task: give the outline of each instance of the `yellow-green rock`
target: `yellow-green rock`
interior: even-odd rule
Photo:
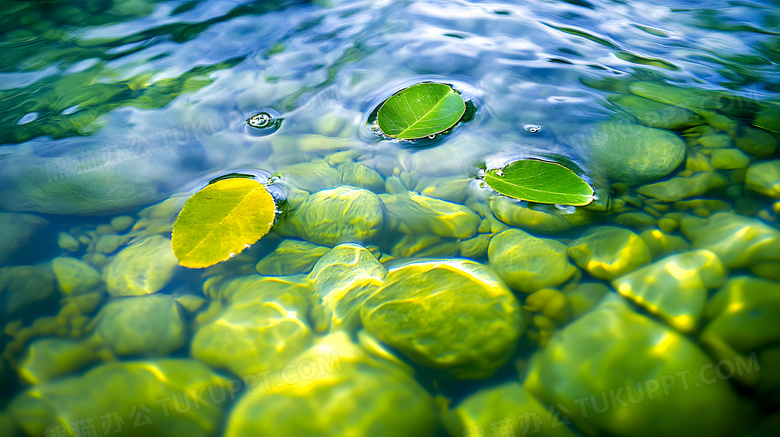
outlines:
[[[475,235],[482,219],[470,209],[462,205],[418,194],[414,192],[400,194],[384,194],[380,195],[387,211],[388,223],[392,229],[397,229],[406,234],[423,233],[431,233],[446,238],[468,239]]]
[[[524,388],[546,405],[551,405],[572,421],[574,426],[587,435],[617,435],[637,437],[668,435],[688,435],[727,436],[738,435],[741,427],[752,422],[745,403],[735,393],[727,380],[705,381],[701,379],[699,369],[714,365],[710,358],[694,343],[681,334],[631,310],[626,303],[613,295],[604,299],[600,305],[552,336],[547,345],[532,356]]]
[[[97,358],[94,352],[82,342],[72,340],[56,338],[42,338],[34,341],[30,344],[19,368],[19,374],[24,381],[30,384],[40,384],[80,369]]]
[[[711,157],[711,164],[714,169],[725,169],[727,170],[744,168],[748,166],[750,158],[741,151],[737,149],[730,148],[728,149],[721,149],[713,151]]]
[[[490,234],[481,234],[470,239],[464,240],[459,243],[459,250],[460,256],[467,258],[478,259],[487,255],[487,252],[492,235]]]
[[[774,161],[763,162],[751,164],[748,168],[745,178],[745,188],[775,199],[780,199],[780,160],[772,160]]]
[[[172,278],[175,270],[178,265],[178,261],[173,252],[170,239],[159,235],[153,235],[121,250],[103,270],[103,278],[108,288],[108,292],[113,296],[135,296],[155,293],[165,287]]]
[[[726,185],[726,179],[722,176],[716,173],[706,172],[701,172],[688,177],[676,177],[665,181],[643,186],[637,189],[638,193],[668,202],[672,202],[691,197],[701,196],[709,191],[721,188]]]
[[[591,167],[594,171],[602,173],[613,182],[623,182],[629,185],[638,185],[659,179],[667,175],[680,165],[685,157],[686,145],[678,136],[668,131],[625,122],[607,121],[597,126],[587,142],[587,149],[590,154]]]
[[[123,216],[118,216],[111,219],[110,224],[114,231],[118,232],[122,232],[128,229],[132,226],[135,221],[133,217],[126,215],[121,215]]]
[[[567,246],[557,240],[538,238],[519,229],[509,229],[494,236],[489,243],[488,258],[491,266],[510,287],[523,292],[528,293],[544,288],[561,285],[574,275],[576,268],[569,262],[567,254]]]
[[[126,237],[121,236],[114,234],[108,234],[106,235],[101,235],[98,239],[95,246],[95,251],[102,253],[109,254],[115,252],[121,245],[125,243]]]
[[[672,235],[663,232],[657,229],[649,229],[640,233],[639,235],[649,248],[653,258],[658,258],[677,253],[688,251],[691,249],[691,245],[683,238],[677,235]]]
[[[263,275],[276,276],[291,275],[309,272],[319,258],[330,250],[328,247],[318,245],[301,240],[285,239],[279,245],[273,252],[267,255],[258,262],[255,267],[257,273]]]
[[[215,401],[222,397],[227,397],[232,386],[234,396],[236,388],[202,364],[188,359],[109,363],[94,368],[82,375],[74,376],[35,386],[19,394],[10,404],[9,411],[27,435],[44,436],[52,435],[79,436],[119,433],[120,426],[122,437],[173,436],[204,437],[213,436],[222,422],[223,404]]]
[[[579,283],[575,288],[569,291],[565,292],[566,299],[571,313],[572,318],[577,318],[585,314],[597,305],[604,295],[610,292],[609,288],[602,283]]]
[[[326,311],[330,316],[331,331],[338,329],[353,329],[360,325],[360,309],[366,298],[378,290],[382,285],[387,273],[385,268],[372,253],[362,246],[354,244],[343,244],[335,247],[327,253],[317,262],[309,276]]]
[[[566,296],[556,289],[546,288],[537,291],[529,295],[525,300],[524,308],[534,312],[540,313],[546,317],[551,319],[558,323],[565,323],[569,317],[569,310]]]
[[[397,258],[416,257],[450,257],[455,256],[458,252],[458,242],[454,239],[444,239],[438,236],[429,234],[406,234],[398,240],[391,250],[391,255]]]
[[[739,130],[735,140],[737,147],[748,153],[760,158],[768,157],[773,155],[777,147],[777,141],[772,134],[762,129],[746,126],[742,126]]]
[[[296,236],[319,245],[330,246],[348,242],[362,243],[370,241],[378,234],[382,227],[384,222],[382,202],[378,196],[372,192],[364,189],[348,186],[340,186],[333,189],[322,190],[309,196],[292,214],[288,220],[275,227],[282,235]]]
[[[610,280],[615,278],[651,261],[651,253],[648,247],[640,237],[628,229],[610,226],[601,226],[590,229],[578,239],[571,243],[568,249],[568,255],[575,260],[576,264],[598,279]]]
[[[412,437],[428,437],[435,434],[436,416],[433,399],[411,376],[388,362],[373,359],[350,340],[345,333],[339,332],[325,337],[309,350],[290,361],[285,372],[272,374],[241,398],[233,409],[226,425],[225,437],[265,436],[292,437],[304,436],[319,437],[341,436]]]
[[[446,429],[451,437],[476,436],[523,436],[541,432],[540,436],[565,437],[578,435],[566,426],[568,420],[562,412],[557,410],[551,415],[551,409],[541,403],[518,382],[508,382],[495,387],[484,388],[471,395],[443,414],[442,420]]]
[[[510,358],[515,349],[522,327],[520,304],[508,288],[486,267],[470,260],[421,260],[398,261],[390,268],[383,287],[365,301],[361,310],[361,319],[366,330],[380,340],[401,352],[417,364],[442,370],[459,379],[478,379],[488,377]]]
[[[367,189],[376,193],[382,192],[384,188],[385,182],[381,175],[377,172],[361,163],[350,162],[340,164],[335,168],[340,174],[340,180],[341,184],[354,186]]]
[[[612,281],[613,287],[622,295],[632,300],[652,314],[656,314],[669,325],[683,332],[691,332],[697,328],[703,314],[709,289],[716,288],[726,281],[726,272],[719,258],[713,253],[707,250],[697,250],[670,256]]]
[[[640,212],[627,212],[620,214],[613,219],[614,224],[627,227],[639,229],[644,229],[656,226],[656,219],[652,216],[648,214]]]
[[[460,177],[455,177],[451,178],[425,178],[420,180],[417,184],[414,189],[423,195],[462,204],[465,200],[469,192],[469,184],[473,182],[473,179]]]
[[[95,320],[95,336],[116,355],[124,355],[165,356],[183,346],[187,338],[188,331],[183,312],[174,299],[166,294],[120,298],[111,301],[102,307]]]
[[[738,268],[749,267],[759,262],[780,259],[780,231],[759,220],[732,213],[723,212],[715,214],[706,219],[691,217],[687,217],[681,221],[680,226],[683,234],[691,242],[693,247],[697,249],[706,249],[715,253],[727,268]]]
[[[69,234],[65,232],[60,232],[58,236],[58,245],[61,249],[73,252],[78,251],[80,246],[80,242],[76,238]]]
[[[315,160],[315,161],[299,163],[288,166],[282,169],[278,172],[281,176],[282,185],[290,185],[298,189],[312,193],[322,190],[337,187],[341,182],[341,174],[323,160]]]
[[[61,293],[65,295],[74,295],[86,293],[93,291],[100,284],[101,280],[100,273],[88,264],[76,258],[64,257],[57,257],[52,260],[52,266]]]
[[[767,361],[761,359],[763,352],[775,347],[780,336],[780,325],[776,322],[780,316],[780,282],[771,281],[745,276],[740,276],[731,279],[716,293],[707,305],[705,316],[708,321],[700,337],[702,343],[707,346],[716,358],[725,362],[718,370],[766,395],[774,394],[780,386],[780,381],[776,376],[776,367],[770,366]],[[715,377],[714,372],[709,375]]]
[[[572,213],[566,213],[548,205],[530,205],[526,207],[516,200],[503,196],[494,196],[490,201],[490,209],[497,219],[508,225],[517,227],[530,232],[538,232],[548,234],[560,233],[573,227],[589,223],[591,219],[591,213],[583,208],[578,208]]]
[[[239,377],[268,370],[280,371],[285,364],[311,345],[313,338],[308,318],[313,305],[313,294],[306,277],[291,276],[287,277],[265,277],[251,275],[230,280],[210,287],[206,294],[224,301],[224,309],[217,305],[212,317],[201,322],[194,336],[191,346],[192,356],[216,368],[226,368]]]

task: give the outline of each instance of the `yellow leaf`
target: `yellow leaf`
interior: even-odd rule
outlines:
[[[187,202],[174,223],[172,238],[173,251],[182,266],[193,268],[204,268],[228,259],[240,253],[268,233],[274,221],[275,205],[273,198],[264,185],[254,180],[242,178],[229,178],[210,184],[192,196]]]

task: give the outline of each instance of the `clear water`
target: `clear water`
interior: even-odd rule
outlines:
[[[778,160],[778,154],[740,146],[746,128],[761,129],[762,141],[777,144],[779,128],[780,3],[776,1],[623,1],[591,0],[506,2],[426,1],[93,1],[3,2],[0,71],[0,212],[8,225],[0,231],[0,346],[3,350],[0,435],[41,435],[99,435],[258,435],[269,430],[281,435],[527,435],[681,435],[700,428],[730,435],[773,435],[778,431],[777,328],[766,322],[778,313],[778,172],[762,166],[764,188],[745,188],[746,167]],[[707,307],[677,315],[702,317],[693,329],[663,312],[673,296],[656,308],[633,290],[617,294],[618,286],[582,267],[560,282],[513,292],[523,307],[523,334],[491,374],[465,380],[382,342],[382,333],[353,329],[334,351],[349,364],[353,346],[377,355],[389,373],[378,375],[344,365],[342,391],[316,396],[310,385],[284,380],[281,389],[303,393],[295,403],[283,396],[267,405],[242,407],[241,400],[263,384],[236,370],[201,358],[209,366],[190,380],[171,383],[176,393],[202,387],[232,387],[211,377],[240,381],[233,395],[202,410],[191,407],[163,411],[165,394],[126,376],[123,362],[152,366],[158,381],[190,373],[189,361],[177,370],[158,363],[166,357],[197,361],[191,345],[198,330],[217,319],[231,300],[208,288],[216,281],[256,275],[255,265],[286,240],[300,240],[295,232],[273,233],[231,261],[203,270],[174,268],[153,295],[172,296],[185,333],[173,349],[146,343],[123,354],[124,335],[112,343],[99,328],[111,316],[129,333],[153,326],[137,314],[101,313],[112,302],[128,298],[108,294],[108,270],[121,250],[156,235],[169,239],[173,222],[186,199],[215,178],[235,172],[277,181],[270,187],[285,220],[300,203],[301,188],[310,193],[339,186],[312,166],[296,179],[289,166],[323,160],[333,165],[356,161],[382,176],[380,185],[358,180],[377,194],[415,191],[468,207],[487,220],[478,232],[487,239],[509,226],[570,245],[592,227],[610,225],[628,229],[652,243],[652,263],[671,255],[705,248],[715,253],[720,269],[673,262],[686,273],[671,274],[685,296],[703,296]],[[629,187],[618,183],[591,153],[601,122],[616,118],[638,124],[650,106],[631,111],[613,103],[617,95],[641,96],[701,115],[703,121],[667,129],[686,141],[687,159],[670,174]],[[533,206],[567,226],[508,223],[488,218],[492,194],[473,179],[482,163],[491,168],[527,156],[552,156],[582,170],[608,211]],[[400,89],[426,80],[451,84],[476,109],[471,119],[432,140],[403,143],[376,135],[368,121],[381,103]],[[385,216],[383,230],[363,243],[387,265],[390,258],[467,258],[496,267],[484,249],[468,252],[461,239],[413,226],[403,231]],[[607,297],[639,319],[583,329],[574,323],[596,310],[595,302],[578,313],[573,302],[588,294],[577,282],[607,286]],[[723,182],[675,199],[659,199],[640,190],[652,182],[700,174],[717,175]],[[249,334],[245,343],[227,343],[226,350],[246,349],[247,360],[268,360],[275,376],[285,363],[304,362],[284,346],[298,340],[278,337],[278,360],[266,349],[254,359]],[[566,297],[566,315],[545,316],[528,293],[550,287]],[[597,408],[623,386],[642,385],[647,393],[658,382],[664,395]],[[706,331],[720,313],[716,293],[729,294],[735,312],[748,305],[754,311]],[[310,315],[299,317],[310,329],[303,344],[311,347],[338,330]],[[138,258],[131,276],[144,283],[156,274],[143,268],[165,262],[157,249]],[[669,375],[688,370],[707,390],[668,391]],[[520,382],[479,414],[474,395]],[[266,262],[280,272],[309,273],[294,256]],[[246,120],[264,111],[280,122],[269,130],[249,126]],[[718,212],[728,214],[721,225],[690,231]],[[555,263],[543,258],[543,278],[562,274]],[[110,364],[118,368],[116,380],[92,373]],[[650,83],[675,87],[641,93],[637,86]],[[484,313],[471,322],[475,332],[491,321]],[[617,148],[631,148],[639,140],[629,132]],[[243,414],[270,425],[239,426]],[[647,322],[656,330],[621,335]],[[84,261],[75,265],[51,263],[62,256]],[[387,389],[395,384],[410,386],[402,395]],[[758,280],[741,285],[725,281],[741,277]],[[63,277],[79,271],[71,288]],[[40,339],[68,340],[56,347]],[[449,218],[430,219],[445,228]],[[729,410],[719,422],[708,417]],[[80,270],[86,263],[98,276]],[[728,365],[746,374],[729,374]]]

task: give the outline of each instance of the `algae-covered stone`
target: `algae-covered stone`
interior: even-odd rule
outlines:
[[[761,129],[746,126],[742,126],[739,130],[735,141],[737,146],[744,151],[760,158],[768,157],[773,155],[777,147],[777,141],[772,134]]]
[[[565,425],[568,421],[565,416],[551,417],[550,408],[541,403],[517,382],[509,382],[498,386],[482,389],[466,398],[455,407],[445,412],[442,418],[445,427],[451,437],[502,435],[509,436],[530,434],[529,431],[542,433],[539,435],[555,437],[573,436],[577,435]],[[492,428],[493,434],[487,434]]]
[[[488,234],[480,234],[473,238],[459,242],[459,248],[460,256],[467,258],[478,259],[486,256],[489,245],[492,235]]]
[[[120,251],[103,270],[103,278],[106,282],[109,293],[113,296],[134,296],[155,293],[165,287],[172,278],[178,263],[171,246],[171,239],[158,235],[153,235]]]
[[[272,374],[264,386],[259,386],[238,401],[227,422],[225,437],[261,436],[270,435],[282,437],[310,436],[315,437],[343,436],[410,437],[427,437],[435,434],[436,416],[433,399],[410,375],[391,364],[373,359],[351,341],[345,333],[339,332],[325,337],[312,348],[290,362],[289,369],[279,378]]]
[[[613,286],[622,295],[632,300],[652,313],[657,315],[672,327],[684,332],[694,331],[698,326],[704,311],[708,290],[722,285],[726,279],[726,272],[719,258],[713,253],[707,250],[697,250],[670,256],[612,281]]]
[[[385,182],[381,175],[374,170],[361,163],[349,162],[340,164],[335,168],[340,174],[340,180],[341,184],[354,186],[367,189],[376,193],[383,191]]]
[[[627,229],[609,226],[601,226],[589,230],[578,239],[571,243],[568,252],[569,256],[575,260],[576,264],[598,279],[611,280],[636,268],[651,261],[651,252],[643,240],[638,235]]]
[[[36,266],[15,266],[0,268],[0,314],[9,315],[33,304],[45,300],[54,294],[54,285],[55,277],[51,270]]]
[[[95,251],[102,253],[109,254],[115,252],[128,238],[114,234],[109,234],[107,235],[101,235],[97,240],[95,247]]]
[[[531,205],[525,206],[516,200],[503,196],[494,196],[490,201],[490,209],[497,219],[505,224],[521,228],[530,232],[539,232],[549,234],[559,233],[576,226],[588,223],[591,218],[590,212],[582,208],[578,208],[572,213],[568,213],[552,208],[548,205]]]
[[[689,109],[695,112],[706,112],[705,110],[721,109],[728,102],[725,98],[730,96],[724,93],[719,93],[706,90],[684,87],[649,81],[640,81],[631,84],[629,88],[632,94],[633,94],[667,104]]]
[[[257,275],[249,275],[209,287],[207,294],[226,301],[225,309],[217,311],[213,318],[202,323],[194,336],[191,347],[192,356],[214,367],[228,369],[238,376],[269,370],[280,371],[283,365],[310,346],[313,338],[308,319],[313,303],[313,295],[306,277],[261,277]]]
[[[34,341],[29,345],[26,355],[20,364],[19,374],[26,383],[33,384],[40,384],[77,370],[94,361],[97,357],[95,353],[82,342],[67,339],[51,338],[42,338]]]
[[[310,243],[306,241],[289,239],[284,239],[274,251],[260,260],[256,265],[256,271],[262,275],[290,275],[309,272],[314,265],[321,256],[328,252],[329,248]]]
[[[421,178],[413,189],[423,195],[462,204],[466,199],[469,192],[469,184],[473,182],[473,179],[460,177],[454,177],[450,178]]]
[[[560,324],[565,323],[569,317],[569,311],[566,296],[556,289],[548,288],[543,288],[531,294],[527,297],[523,307],[530,311],[537,312],[546,317]]]
[[[311,193],[325,189],[333,188],[341,184],[341,174],[323,160],[316,160],[316,161],[300,163],[291,165],[282,169],[278,172],[281,176],[283,182],[297,188]]]
[[[48,221],[40,217],[31,214],[9,213],[0,212],[0,244],[0,264],[4,263],[17,251],[25,246],[33,235],[41,228],[48,224]]]
[[[400,261],[390,268],[384,286],[365,301],[361,311],[361,317],[364,327],[380,340],[403,353],[417,364],[443,370],[458,379],[475,379],[486,378],[495,372],[513,353],[522,328],[522,317],[519,303],[512,293],[487,267],[470,260],[424,260]]]
[[[519,229],[509,229],[494,236],[489,243],[488,258],[491,266],[510,287],[523,292],[528,293],[547,287],[555,287],[564,283],[576,272],[576,268],[569,262],[567,254],[567,246],[557,240],[537,238]]]
[[[362,243],[372,240],[382,228],[384,219],[383,214],[382,202],[377,195],[368,190],[347,186],[342,186],[332,189],[319,191],[306,199],[277,230],[284,235],[297,236],[316,244],[330,246],[348,242]]]
[[[167,355],[184,345],[187,337],[187,329],[182,310],[173,298],[167,295],[152,295],[122,298],[111,301],[102,308],[95,320],[95,333],[102,343],[118,355],[131,355],[162,356]]]
[[[756,192],[776,199],[780,199],[780,160],[774,160],[774,161],[755,163],[749,166],[745,178],[745,188],[749,189]]]
[[[353,329],[360,324],[360,309],[365,299],[381,287],[387,274],[387,270],[372,253],[362,246],[354,244],[343,244],[333,248],[317,262],[309,276],[312,281],[325,309],[330,314],[331,332],[338,328]]]
[[[110,225],[115,232],[122,232],[128,229],[132,226],[135,221],[133,217],[126,215],[121,215],[123,216],[118,216],[111,219]]]
[[[701,172],[688,177],[676,177],[665,181],[643,186],[637,189],[638,193],[668,202],[672,202],[691,197],[703,195],[709,191],[721,188],[726,185],[726,179],[722,176],[716,173],[706,172]]]
[[[429,234],[407,234],[398,240],[391,250],[391,255],[398,258],[413,257],[450,257],[455,256],[458,252],[458,240],[452,239],[444,239],[438,236]]]
[[[60,291],[65,295],[74,295],[86,293],[94,290],[100,284],[101,278],[100,273],[88,264],[76,258],[64,257],[57,257],[52,260],[52,268],[57,279]]]
[[[118,432],[121,426],[123,436],[172,436],[205,437],[212,436],[222,421],[222,406],[217,400],[234,394],[228,382],[197,361],[185,359],[171,360],[109,363],[94,368],[82,375],[69,377],[38,385],[19,394],[10,404],[9,411],[28,435],[44,436],[55,435],[102,435],[108,431]]]
[[[636,185],[656,180],[666,176],[681,164],[685,156],[686,146],[680,138],[671,132],[630,123],[609,121],[598,125],[588,141],[587,147],[593,168],[602,171],[612,182],[624,182],[630,185]]]
[[[726,361],[742,368],[735,369],[734,376],[741,382],[756,389],[765,394],[775,392],[780,385],[780,380],[770,375],[775,373],[776,367],[767,366],[765,361],[757,359],[756,353],[775,346],[780,336],[780,325],[776,322],[780,316],[780,282],[770,281],[750,277],[743,276],[730,279],[713,297],[707,305],[705,316],[708,321],[700,337],[702,343],[708,347],[717,359]]]
[[[702,117],[687,109],[680,107],[663,104],[649,99],[632,95],[621,94],[617,94],[606,97],[609,101],[637,119],[642,124],[646,126],[656,128],[677,130],[702,124],[704,121]]]
[[[713,364],[708,356],[684,336],[633,311],[616,296],[604,298],[600,305],[552,336],[547,346],[533,355],[524,387],[545,405],[555,405],[575,426],[588,435],[620,435],[637,437],[667,435],[692,435],[725,436],[737,435],[740,425],[750,423],[744,404],[731,388],[729,381],[720,379],[710,380],[702,376],[699,370]]]
[[[751,218],[732,213],[723,212],[715,214],[706,219],[692,217],[688,217],[682,220],[680,226],[683,234],[691,242],[693,247],[697,249],[706,249],[715,253],[727,268],[738,268],[749,267],[761,261],[780,260],[780,231],[766,224],[759,219]]]
[[[58,245],[61,249],[73,252],[78,251],[80,246],[80,242],[76,238],[69,234],[65,232],[60,232],[58,236]]]
[[[576,318],[585,314],[597,305],[603,297],[609,292],[609,288],[602,283],[579,283],[576,287],[570,290],[565,293],[567,303],[572,317]]]
[[[677,235],[670,235],[657,229],[649,229],[640,233],[639,235],[649,248],[653,258],[658,258],[677,253],[688,251],[691,249],[691,245],[683,238]]]
[[[393,228],[407,234],[422,233],[432,233],[441,237],[450,238],[467,239],[476,235],[481,219],[477,214],[470,209],[462,205],[418,194],[414,192],[409,192],[402,194],[384,194],[380,196],[386,208],[389,225]]]
[[[711,158],[711,164],[714,169],[723,169],[727,170],[744,168],[748,166],[750,158],[741,151],[737,149],[722,149],[713,151]]]

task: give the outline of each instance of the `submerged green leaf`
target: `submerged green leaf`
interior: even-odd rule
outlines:
[[[486,173],[485,182],[492,188],[501,194],[511,197],[531,202],[553,204],[581,206],[590,204],[593,200],[593,190],[588,183],[578,176],[570,169],[557,163],[531,159],[526,159],[513,162],[501,169],[491,169]]]
[[[181,266],[193,268],[207,267],[228,259],[244,250],[268,233],[273,223],[275,215],[275,204],[273,198],[264,185],[257,181],[243,178],[231,178],[214,182],[193,195],[187,202],[174,223],[172,238],[173,250]]]
[[[405,89],[394,95],[384,103],[378,112],[377,119],[380,129],[387,135],[401,139],[415,139],[437,134],[454,126],[461,118],[465,112],[466,108],[463,98],[448,85],[433,83],[421,83]]]

